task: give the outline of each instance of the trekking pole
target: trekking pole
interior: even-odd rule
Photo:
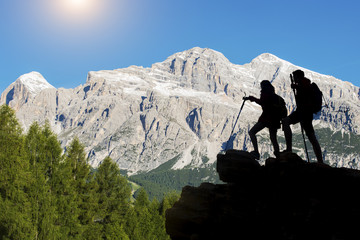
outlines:
[[[227,150],[229,142],[236,126],[237,122],[239,118],[243,108],[246,100],[247,100],[246,98],[246,94],[243,98],[243,101],[239,112],[236,120],[232,130],[229,138],[226,144],[226,146],[224,150],[225,151]]]
[[[301,120],[300,123],[301,131],[302,135],[304,144],[307,160],[309,163],[310,161],[309,157],[306,143],[305,139],[304,132]],[[295,90],[293,87],[293,90],[295,98],[296,105],[298,105],[297,102],[297,95]],[[295,83],[293,77],[291,73],[290,75],[291,83],[293,84]]]
[[[325,103],[325,107],[328,108],[329,108],[329,105],[324,96],[323,94],[322,97]]]

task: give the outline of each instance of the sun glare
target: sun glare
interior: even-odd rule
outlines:
[[[102,0],[57,0],[57,12],[61,15],[63,19],[65,19],[74,23],[79,22],[87,21],[95,17],[99,14],[103,4],[102,5]]]
[[[64,5],[69,9],[67,10],[78,11],[88,11],[94,7],[93,4],[94,6],[95,1],[93,0],[64,0]]]
[[[66,4],[70,7],[69,8],[79,9],[88,7],[87,4],[91,4],[89,0],[66,0]]]

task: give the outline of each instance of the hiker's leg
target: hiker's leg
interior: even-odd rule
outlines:
[[[287,117],[282,120],[282,130],[283,128],[286,144],[286,151],[292,151],[292,132],[290,127],[290,123],[291,121],[290,117]]]
[[[314,152],[316,156],[317,160],[319,163],[323,163],[322,153],[320,145],[316,137],[315,132],[312,125],[312,122],[308,122],[310,123],[305,123],[304,129],[307,136],[313,147]]]
[[[277,129],[275,128],[269,128],[270,139],[272,143],[274,149],[274,153],[277,158],[279,154],[279,145],[277,139]]]
[[[317,160],[319,163],[323,163],[322,153],[320,145],[317,139],[315,134],[311,134],[313,135],[308,136],[308,138],[311,143],[313,147],[314,152],[316,156]]]
[[[258,149],[258,145],[256,135],[258,132],[265,128],[265,124],[261,122],[258,122],[250,129],[249,134],[250,138],[252,142],[254,149],[255,152],[259,152]]]
[[[290,125],[295,124],[300,122],[301,117],[301,113],[298,111],[294,111],[287,117],[282,120],[282,124],[285,137],[286,145],[286,151],[292,152],[292,132],[290,126]]]

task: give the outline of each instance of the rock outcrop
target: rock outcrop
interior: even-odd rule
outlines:
[[[225,181],[225,184],[216,184],[204,183],[198,187],[184,187],[180,199],[166,214],[166,228],[172,239],[293,239],[359,239],[358,225],[360,216],[360,195],[358,191],[360,187],[360,171],[346,168],[334,168],[326,165],[315,163],[307,163],[295,154],[282,154],[279,159],[268,158],[264,166],[260,166],[247,152],[230,150],[224,155],[218,154],[217,159],[217,169],[221,180]]]

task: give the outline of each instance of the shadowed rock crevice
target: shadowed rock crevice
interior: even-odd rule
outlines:
[[[359,197],[358,190],[360,186],[360,171],[343,168],[333,168],[326,165],[315,163],[307,163],[295,154],[282,154],[279,159],[267,158],[265,166],[260,166],[247,152],[230,150],[224,155],[218,155],[217,169],[220,178],[226,184],[216,184],[204,183],[198,187],[184,187],[179,201],[166,214],[166,228],[172,239],[355,239],[358,235],[357,225],[360,214]]]
[[[13,88],[7,93],[6,98],[6,104],[9,105],[9,103],[13,100],[14,96],[14,88]]]

